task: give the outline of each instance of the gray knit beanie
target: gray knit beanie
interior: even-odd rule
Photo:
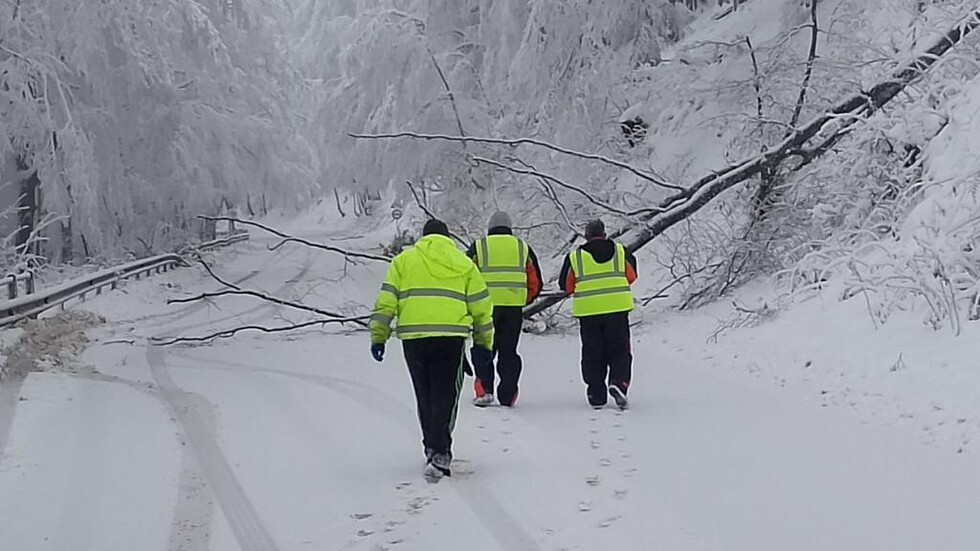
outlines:
[[[491,217],[488,225],[488,229],[494,229],[492,228],[502,227],[510,229],[512,225],[511,219],[507,213],[503,211],[496,211]]]

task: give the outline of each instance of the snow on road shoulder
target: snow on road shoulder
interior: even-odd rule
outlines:
[[[744,313],[736,312],[729,303],[719,303],[688,315],[648,316],[647,335],[665,349],[721,372],[729,371],[763,381],[801,397],[805,403],[851,411],[856,421],[880,426],[899,425],[922,442],[952,453],[979,453],[980,415],[975,406],[980,397],[980,372],[976,368],[980,324],[965,324],[962,336],[956,337],[948,330],[936,331],[924,324],[922,310],[894,314],[888,322],[876,330],[864,303],[859,297],[841,303],[829,292],[782,311],[774,311],[771,318],[747,323]],[[741,304],[756,308],[773,296],[767,285],[745,290],[738,299]]]

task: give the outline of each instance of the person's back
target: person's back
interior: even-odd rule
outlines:
[[[606,393],[612,396],[621,409],[627,406],[626,395],[631,382],[632,360],[628,314],[633,308],[633,296],[630,286],[637,278],[635,257],[622,246],[607,239],[602,221],[594,220],[586,228],[587,243],[566,257],[559,280],[561,289],[573,296],[573,315],[579,320],[582,345],[582,375],[587,387],[587,399],[595,409],[606,405]]]
[[[474,277],[479,277],[475,266],[455,245],[449,238],[439,235],[428,235],[419,240],[415,245],[399,254],[392,262],[392,270],[397,271],[399,280],[397,296],[401,301],[398,326],[395,332],[400,339],[409,340],[415,338],[437,336],[469,336],[473,321],[467,303],[489,298],[489,292],[485,289],[476,296],[468,296],[467,291]],[[422,297],[426,300],[406,300]]]

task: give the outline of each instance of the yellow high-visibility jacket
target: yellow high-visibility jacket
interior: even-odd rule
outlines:
[[[493,304],[497,306],[526,306],[528,297],[528,282],[527,265],[529,257],[529,247],[523,240],[511,235],[491,235],[477,241],[475,248],[477,265],[488,286]]]
[[[440,336],[468,337],[472,333],[474,344],[491,349],[493,344],[493,306],[486,283],[474,263],[458,249],[450,238],[436,234],[423,237],[411,248],[401,253],[393,260],[379,294],[370,323],[372,343],[385,343],[391,334],[391,322],[397,317],[396,336],[403,340]]]

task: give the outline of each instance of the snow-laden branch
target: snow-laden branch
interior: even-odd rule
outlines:
[[[356,139],[397,139],[406,138],[428,140],[452,141],[464,143],[469,142],[504,145],[515,147],[522,145],[533,145],[578,158],[597,161],[623,169],[647,181],[664,188],[679,191],[683,188],[675,184],[671,184],[662,178],[624,162],[613,159],[604,155],[580,152],[559,146],[545,141],[529,138],[504,139],[467,136],[455,136],[440,134],[429,134],[413,132],[398,132],[394,133],[370,134],[349,133],[348,135]]]
[[[362,259],[386,262],[390,263],[391,259],[385,256],[348,250],[312,241],[287,234],[273,228],[257,222],[242,219],[234,217],[220,216],[208,216],[202,215],[198,218],[211,221],[224,221],[256,227],[276,236],[283,240],[270,248],[273,250],[288,242],[296,242],[317,249],[329,251],[343,255],[347,259]]]

